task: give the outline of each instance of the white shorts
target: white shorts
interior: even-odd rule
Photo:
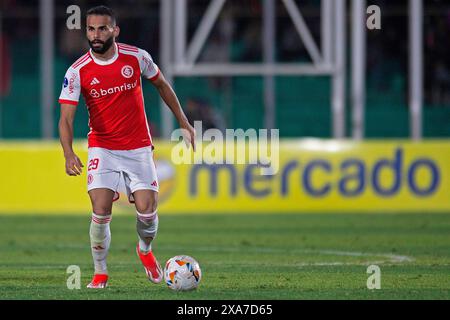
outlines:
[[[159,186],[153,156],[153,152],[152,147],[146,147],[133,150],[112,150],[96,147],[88,148],[88,165],[87,181],[88,191],[99,188],[104,188],[109,189],[115,192],[115,196],[114,200],[117,200],[121,191],[126,193],[130,202],[134,201],[132,194],[138,190],[152,190],[158,192]]]

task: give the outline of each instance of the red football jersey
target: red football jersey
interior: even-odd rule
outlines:
[[[119,43],[115,45],[115,54],[108,62],[96,59],[91,50],[75,62],[68,70],[65,76],[59,102],[76,106],[79,100],[80,93],[82,93],[88,109],[90,131],[88,135],[88,147],[100,147],[112,150],[131,150],[152,145],[151,138],[144,106],[141,77],[155,81],[159,75],[159,69],[147,52],[139,48]]]

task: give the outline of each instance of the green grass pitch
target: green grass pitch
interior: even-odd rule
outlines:
[[[162,264],[170,257],[181,254],[191,255],[199,261],[203,274],[199,288],[191,292],[173,292],[163,283],[156,285],[148,281],[135,253],[137,239],[134,214],[112,216],[112,241],[109,259],[110,286],[104,290],[90,290],[85,288],[93,273],[88,235],[90,215],[64,216],[0,215],[0,299],[149,299],[153,300],[178,299],[379,299],[450,299],[450,214],[329,214],[213,215],[166,215],[161,212],[159,233],[154,245],[155,253]],[[81,290],[67,290],[66,282],[69,275],[66,271],[69,265],[78,265],[81,269]],[[369,290],[366,285],[368,277],[367,266],[377,264],[381,270],[381,290]]]

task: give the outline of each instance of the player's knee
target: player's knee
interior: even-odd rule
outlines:
[[[105,215],[109,215],[111,214],[112,208],[107,206],[95,206],[94,204],[93,209],[93,213],[97,215],[103,216]]]
[[[136,210],[141,213],[143,214],[147,214],[152,213],[157,211],[157,198],[152,196],[146,199],[144,200],[146,201],[136,201],[135,206],[136,204]]]
[[[91,200],[92,204],[93,212],[98,215],[107,215],[111,214],[112,208],[112,202],[106,199],[100,198],[96,198],[92,197]]]
[[[157,211],[157,205],[158,193],[150,190],[139,190],[133,193],[133,194],[135,201],[135,205],[137,212],[141,213],[142,214],[149,214]]]
[[[93,193],[93,192],[89,194],[90,196],[93,212],[98,215],[110,215],[112,211],[112,198],[110,198],[108,193],[108,197],[102,194]]]

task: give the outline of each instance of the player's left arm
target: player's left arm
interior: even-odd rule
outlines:
[[[161,71],[159,71],[159,74],[156,79],[150,81],[155,86],[159,93],[159,94],[166,104],[170,109],[176,118],[181,128],[187,131],[187,137],[195,152],[195,129],[192,127],[183,111],[178,99],[174,91],[163,75]]]

